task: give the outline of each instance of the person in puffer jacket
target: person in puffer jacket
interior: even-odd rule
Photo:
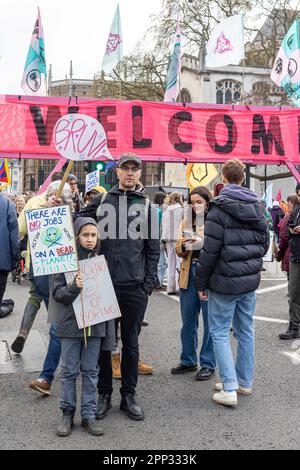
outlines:
[[[213,397],[214,401],[224,405],[237,406],[237,392],[249,395],[252,391],[254,368],[254,334],[253,317],[255,309],[256,297],[255,292],[259,285],[263,263],[262,259],[268,250],[269,242],[269,235],[261,204],[254,192],[247,188],[241,187],[245,177],[245,166],[238,160],[231,160],[222,166],[222,175],[225,186],[218,197],[212,200],[209,207],[205,228],[204,246],[201,252],[196,274],[196,284],[201,300],[208,299],[208,318],[217,362],[222,383],[215,384],[217,392]],[[238,348],[236,365],[234,365],[230,342],[230,333],[232,325],[238,342]]]
[[[91,435],[98,435],[105,434],[96,421],[98,369],[98,361],[101,349],[108,350],[114,349],[116,345],[115,332],[115,325],[113,320],[91,326],[88,330],[87,347],[84,345],[84,329],[79,329],[73,307],[73,303],[80,294],[83,287],[83,279],[79,272],[72,283],[67,284],[64,273],[52,275],[50,283],[50,294],[56,304],[61,305],[59,313],[61,318],[57,325],[57,336],[61,338],[61,354],[62,360],[61,383],[61,399],[60,406],[63,413],[62,421],[57,430],[57,435],[62,437],[67,436],[72,432],[73,420],[76,408],[76,380],[80,370],[82,377],[82,390],[81,405],[82,425]],[[74,225],[77,242],[78,259],[82,260],[96,256],[98,240],[97,222],[90,218],[79,218]]]

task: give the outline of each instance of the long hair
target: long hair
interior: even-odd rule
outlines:
[[[191,197],[191,196],[196,194],[200,196],[209,204],[212,198],[212,195],[210,191],[207,187],[203,186],[199,186],[190,192],[188,202],[190,206],[192,204]],[[193,226],[195,223],[197,214],[196,214],[194,210],[192,210],[192,218]]]
[[[175,204],[179,204],[183,207],[184,206],[183,195],[180,193],[178,192],[174,192],[170,194],[167,197],[166,201],[165,201],[168,206],[175,205]]]

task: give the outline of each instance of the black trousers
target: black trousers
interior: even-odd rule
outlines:
[[[6,288],[8,275],[9,273],[4,271],[0,271],[0,307],[1,305]]]
[[[116,294],[121,312],[122,316],[120,319],[120,327],[122,346],[122,352],[121,369],[122,379],[120,392],[122,396],[134,395],[138,379],[139,345],[138,340],[141,330],[142,321],[143,321],[149,298],[147,293],[139,286],[135,287],[115,288]],[[101,351],[99,359],[99,373],[98,388],[99,394],[103,394],[111,395],[113,390],[112,379],[111,351]]]

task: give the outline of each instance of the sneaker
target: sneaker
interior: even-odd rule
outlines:
[[[142,375],[148,375],[152,374],[154,370],[152,366],[147,365],[141,360],[139,360],[138,365],[138,373]]]
[[[45,380],[42,379],[38,379],[31,382],[30,381],[29,387],[33,390],[37,391],[47,396],[50,396],[51,392],[50,393],[51,385]]]
[[[113,378],[116,379],[120,379],[122,378],[121,373],[121,362],[120,353],[113,353],[112,356],[112,364]]]
[[[237,391],[238,394],[247,396],[252,395],[253,391],[252,392],[252,388],[247,388],[240,386],[239,387]],[[214,387],[215,390],[218,391],[223,391],[223,384],[221,383],[216,383]]]
[[[234,390],[234,392],[226,392],[222,390],[221,391],[213,395],[213,401],[214,401],[219,404],[223,404],[222,405],[234,407],[237,406],[237,394]]]
[[[82,419],[81,426],[85,429],[86,429],[88,433],[95,436],[99,436],[105,434],[105,432],[96,419]]]

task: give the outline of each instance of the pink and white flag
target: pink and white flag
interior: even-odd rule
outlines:
[[[243,58],[244,60],[244,33],[243,14],[236,15],[226,18],[217,25],[212,32],[206,47],[207,54],[206,57],[206,67],[220,67],[232,64],[233,65],[238,65]]]
[[[122,60],[123,56],[123,40],[121,24],[120,10],[118,4],[115,14],[111,28],[108,38],[102,64],[102,70],[106,73],[110,73],[117,64]]]

